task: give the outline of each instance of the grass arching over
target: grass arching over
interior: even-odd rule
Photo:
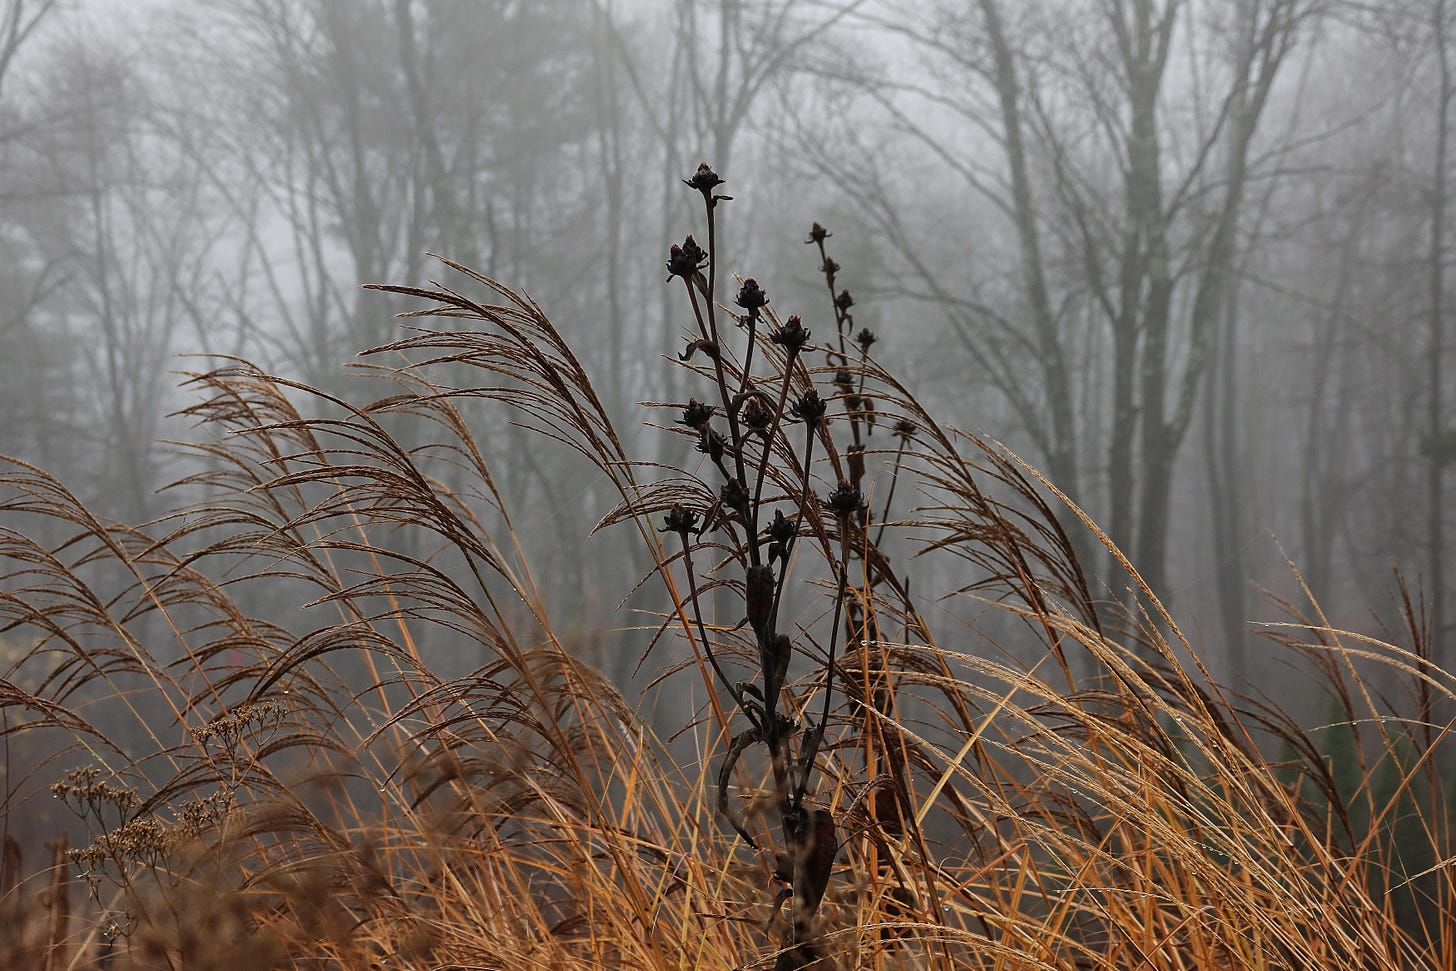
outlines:
[[[833,307],[832,330],[816,344],[800,318],[780,318],[755,280],[741,280],[733,307],[718,301],[715,174],[705,167],[687,181],[704,196],[709,245],[675,245],[667,268],[695,312],[680,363],[705,399],[663,404],[685,459],[667,470],[630,456],[571,346],[532,300],[453,262],[461,288],[379,287],[424,301],[397,342],[369,351],[364,368],[391,387],[363,406],[231,360],[191,377],[202,471],[183,482],[199,501],[144,526],[103,522],[44,471],[10,458],[0,475],[0,623],[9,658],[1,671],[7,821],[37,817],[50,799],[86,820],[90,843],[56,851],[57,867],[25,878],[21,842],[8,840],[0,882],[0,965],[54,968],[577,968],[1394,969],[1453,966],[1456,911],[1446,793],[1438,771],[1454,689],[1408,604],[1411,649],[1338,632],[1318,615],[1277,632],[1326,682],[1341,730],[1306,731],[1283,712],[1220,689],[1126,560],[1139,611],[1130,624],[1100,614],[1061,522],[1106,538],[1031,468],[996,443],[943,426],[873,357],[817,224],[812,234]],[[667,667],[659,686],[693,678],[708,703],[681,732],[711,758],[681,759],[619,690],[562,644],[469,416],[495,407],[595,464],[621,499],[601,525],[636,531],[662,598],[652,658]],[[446,679],[426,659],[454,645],[488,653],[483,668]],[[936,570],[966,578],[937,605],[911,595],[908,575]],[[1410,686],[1416,710],[1402,718],[1376,687],[1394,678]]]

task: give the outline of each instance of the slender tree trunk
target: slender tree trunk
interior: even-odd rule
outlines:
[[[1080,490],[1076,444],[1076,434],[1067,369],[1046,278],[1023,134],[1020,103],[1021,93],[1013,52],[1005,34],[1000,10],[995,0],[979,0],[995,64],[994,75],[1004,130],[1005,150],[1010,173],[1022,279],[1029,300],[1045,384],[1051,428],[1048,472],[1060,488],[1076,499]]]
[[[1125,189],[1127,220],[1136,229],[1136,244],[1122,256],[1133,268],[1124,270],[1124,316],[1134,317],[1137,311],[1125,308],[1141,306],[1141,355],[1134,347],[1133,362],[1123,367],[1135,368],[1139,405],[1133,425],[1137,429],[1139,453],[1135,461],[1137,502],[1136,523],[1132,531],[1135,564],[1152,591],[1163,597],[1169,495],[1177,443],[1167,421],[1168,347],[1174,285],[1168,256],[1157,101],[1167,54],[1170,8],[1156,21],[1149,3],[1137,2],[1130,42],[1133,50],[1125,62],[1131,117],[1127,146],[1128,170]]]
[[[606,13],[598,8],[598,54],[595,58],[596,78],[594,97],[598,118],[597,130],[604,203],[604,245],[607,322],[610,338],[608,345],[608,386],[605,393],[606,404],[614,420],[622,420],[633,402],[626,368],[630,359],[624,352],[628,342],[622,283],[624,269],[622,265],[622,234],[627,215],[625,208],[625,163],[623,155],[622,112],[618,95],[616,59],[608,50]]]
[[[1210,400],[1204,409],[1205,466],[1208,482],[1216,583],[1220,617],[1227,649],[1227,670],[1231,679],[1249,679],[1245,624],[1247,620],[1245,589],[1247,575],[1243,539],[1244,527],[1242,507],[1245,480],[1244,455],[1239,433],[1238,326],[1237,284],[1230,279],[1224,299],[1223,325],[1217,339],[1215,368],[1209,379]]]
[[[1167,417],[1168,353],[1172,289],[1171,282],[1154,274],[1145,317],[1142,354],[1139,362],[1141,407],[1139,412],[1138,503],[1134,562],[1149,588],[1160,598],[1166,598],[1166,562],[1172,479],[1181,436]],[[1158,258],[1166,272],[1166,254]]]
[[[1429,266],[1430,304],[1428,367],[1428,461],[1427,472],[1429,551],[1429,598],[1432,629],[1439,645],[1444,628],[1444,529],[1443,488],[1444,470],[1449,458],[1443,427],[1442,395],[1444,335],[1444,216],[1447,199],[1447,163],[1449,136],[1449,111],[1453,93],[1446,34],[1446,0],[1436,0],[1433,12],[1433,26],[1440,82],[1437,118]]]

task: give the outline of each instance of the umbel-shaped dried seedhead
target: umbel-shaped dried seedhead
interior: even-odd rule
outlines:
[[[754,278],[742,279],[733,301],[741,314],[717,303],[717,206],[731,198],[714,192],[724,181],[705,161],[685,183],[703,195],[709,247],[705,252],[691,234],[668,251],[668,281],[682,280],[693,315],[693,328],[678,359],[710,386],[703,399],[691,397],[676,420],[711,466],[699,492],[701,503],[677,502],[666,513],[661,532],[678,536],[693,632],[717,682],[747,726],[733,736],[717,777],[717,810],[750,847],[760,844],[731,800],[731,781],[745,755],[759,748],[767,754],[772,780],[769,798],[748,800],[776,812],[784,844],[775,874],[791,886],[778,897],[793,904],[777,968],[799,968],[826,959],[813,935],[813,919],[823,900],[839,843],[834,808],[809,801],[823,742],[833,712],[841,646],[861,646],[874,636],[873,610],[866,610],[864,591],[893,576],[870,531],[872,520],[864,492],[866,442],[876,427],[873,397],[866,388],[867,352],[876,339],[867,327],[853,337],[852,297],[835,289],[840,266],[824,250],[829,233],[816,222],[807,241],[817,247],[836,327],[829,343],[817,345],[798,314],[779,321],[764,287]],[[817,651],[819,699],[794,694],[794,657],[813,658],[810,631],[785,622],[796,545],[802,537],[813,543],[828,570],[833,599],[827,649]],[[743,621],[726,635],[703,620],[715,590],[741,597]],[[757,662],[758,678],[740,681],[730,675],[731,653]],[[893,428],[902,452],[916,429],[904,420]],[[864,582],[851,585],[851,559],[865,562]],[[698,563],[711,550],[716,564],[700,576]],[[816,383],[824,377],[833,377],[823,394]]]

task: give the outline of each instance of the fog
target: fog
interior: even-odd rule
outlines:
[[[1456,451],[1450,384],[1450,16],[1441,0],[1360,4],[1314,0],[984,0],[979,2],[351,0],[7,0],[0,36],[0,451],[53,472],[98,514],[139,524],[173,507],[187,490],[156,491],[197,467],[164,440],[190,437],[179,371],[203,369],[202,354],[244,357],[272,373],[361,401],[368,392],[343,367],[359,351],[392,340],[405,300],[359,289],[361,283],[463,285],[427,253],[455,260],[534,298],[580,353],[634,455],[683,462],[642,401],[684,401],[683,374],[671,365],[689,321],[662,263],[700,215],[681,182],[704,159],[726,178],[723,268],[762,280],[776,307],[824,333],[834,325],[808,228],[827,225],[858,322],[877,333],[874,355],[947,422],[1004,442],[1089,513],[1168,604],[1215,677],[1276,692],[1290,674],[1262,634],[1317,601],[1331,625],[1375,631],[1397,623],[1397,567],[1430,625],[1437,660],[1451,664],[1446,467]],[[591,661],[626,680],[642,647],[620,605],[641,573],[632,535],[588,534],[614,501],[601,478],[485,409],[475,433],[495,457],[526,560]],[[1088,573],[1109,577],[1110,558],[1088,534],[1077,533]],[[955,581],[927,575],[919,588],[934,593]],[[1097,590],[1110,605],[1126,597],[1115,583]]]

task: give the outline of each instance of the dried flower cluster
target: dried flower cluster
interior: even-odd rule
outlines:
[[[678,536],[696,637],[716,679],[748,726],[734,735],[718,775],[717,809],[746,843],[756,848],[759,842],[733,804],[729,785],[745,754],[758,747],[766,750],[773,783],[769,797],[748,799],[749,806],[771,805],[785,843],[775,874],[791,885],[779,898],[792,900],[792,913],[777,967],[782,971],[827,960],[815,942],[812,923],[824,897],[839,844],[834,811],[809,799],[818,760],[832,713],[841,647],[862,647],[870,626],[850,589],[850,561],[868,557],[870,516],[864,490],[866,440],[876,424],[872,397],[866,390],[867,353],[877,337],[865,327],[852,340],[854,298],[835,286],[841,266],[824,251],[829,232],[816,222],[807,241],[817,246],[835,320],[835,341],[817,348],[799,315],[776,319],[768,293],[756,278],[743,279],[733,300],[741,315],[718,306],[716,205],[730,198],[712,192],[723,180],[704,162],[686,183],[704,195],[709,247],[705,253],[690,235],[668,252],[669,280],[683,280],[696,324],[679,358],[715,387],[717,400],[710,404],[691,397],[676,420],[716,471],[717,489],[705,481],[703,509],[681,501],[668,508],[661,532]],[[809,632],[785,622],[794,545],[801,536],[811,536],[823,549],[836,591],[815,706],[790,690],[794,656],[811,657]],[[712,589],[722,589],[725,571],[737,577],[731,588],[741,591],[750,658],[757,659],[758,679],[741,681],[729,675],[726,642],[715,641],[703,619]],[[707,583],[695,571],[695,551],[709,544],[732,551]],[[841,448],[831,404],[841,404],[850,441]],[[834,393],[825,398],[814,384],[819,373],[833,375]],[[902,452],[915,427],[904,421],[896,426]],[[834,485],[819,499],[814,490],[825,477]],[[816,367],[810,357],[822,353],[827,364]]]

